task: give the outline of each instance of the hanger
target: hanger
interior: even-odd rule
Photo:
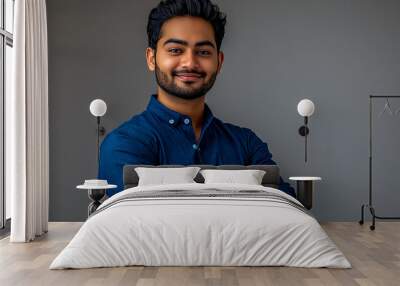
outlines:
[[[380,117],[387,111],[389,114],[390,115],[392,116],[393,114],[393,112],[390,106],[389,100],[387,96],[386,98],[386,102],[383,110],[380,114],[379,117]],[[396,116],[398,112],[399,114],[400,112],[400,107],[399,110],[396,111]]]

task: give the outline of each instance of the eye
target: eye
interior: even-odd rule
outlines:
[[[182,52],[182,50],[178,48],[172,48],[168,50],[171,54],[178,54]]]
[[[201,50],[197,53],[202,56],[207,56],[211,55],[211,52],[210,52],[206,50]]]

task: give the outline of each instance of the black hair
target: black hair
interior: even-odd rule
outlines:
[[[214,4],[209,0],[162,0],[156,7],[151,10],[148,19],[147,29],[148,41],[148,46],[155,50],[158,40],[159,40],[161,28],[164,22],[175,16],[193,16],[202,18],[210,23],[213,27],[218,51],[220,50],[221,44],[225,33],[226,15],[220,11],[218,6]]]

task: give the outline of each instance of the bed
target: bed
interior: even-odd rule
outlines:
[[[50,269],[109,267],[136,265],[153,266],[273,266],[351,268],[350,263],[325,232],[309,211],[297,200],[277,189],[279,181],[279,167],[270,165],[242,166],[216,166],[196,165],[202,169],[246,170],[251,169],[264,170],[261,185],[251,185],[232,183],[204,183],[204,179],[199,172],[192,183],[143,186],[138,185],[139,178],[134,169],[140,165],[126,165],[124,169],[124,190],[103,202],[95,213],[91,215],[71,241],[52,262]],[[177,165],[165,167],[181,167]]]

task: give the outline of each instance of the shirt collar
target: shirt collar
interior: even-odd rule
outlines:
[[[183,121],[187,116],[170,109],[158,101],[156,93],[150,96],[150,100],[147,107],[147,111],[148,111],[154,114],[163,121],[171,125],[176,125]],[[206,103],[205,105],[203,123],[202,129],[205,129],[210,124],[214,117],[210,109]]]

